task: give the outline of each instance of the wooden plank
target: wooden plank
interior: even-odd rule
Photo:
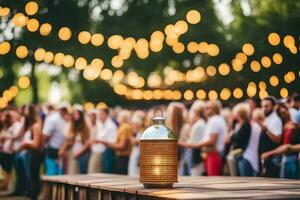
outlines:
[[[115,199],[120,200],[131,199],[173,199],[227,199],[285,199],[296,198],[300,199],[300,181],[296,180],[271,179],[265,178],[233,177],[179,177],[179,183],[174,184],[174,188],[170,189],[145,189],[139,182],[137,177],[134,178],[121,175],[107,174],[89,174],[87,175],[68,175],[48,177],[43,177],[43,181],[45,182],[45,191],[48,191],[45,197],[56,199],[64,199],[64,195],[69,199],[79,198],[80,199]]]

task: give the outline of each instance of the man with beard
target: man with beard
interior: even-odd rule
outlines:
[[[261,103],[261,106],[263,111],[265,115],[265,119],[264,122],[260,123],[261,129],[262,127],[262,133],[260,137],[259,152],[260,155],[265,152],[270,151],[278,147],[281,142],[281,137],[283,130],[283,125],[281,120],[275,111],[276,101],[277,100],[273,97],[269,96],[270,97],[266,97]],[[264,170],[263,175],[267,177],[279,177],[280,169],[280,160],[278,157],[274,156],[266,160],[262,163],[262,166]]]

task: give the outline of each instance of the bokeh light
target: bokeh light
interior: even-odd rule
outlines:
[[[19,78],[18,82],[18,86],[22,89],[27,89],[30,85],[30,80],[27,76],[23,76]]]
[[[60,29],[58,33],[58,36],[61,40],[66,41],[70,39],[72,35],[72,34],[71,30],[67,27],[64,27],[60,28]]]
[[[186,19],[188,23],[192,24],[196,24],[200,22],[201,18],[201,14],[196,10],[190,10],[186,15]]]
[[[268,39],[269,43],[273,46],[275,46],[279,45],[280,41],[280,37],[277,33],[273,32],[274,33],[270,33],[268,37]]]
[[[34,32],[38,30],[39,28],[39,21],[36,19],[30,19],[27,23],[27,28],[30,32]]]
[[[279,80],[277,76],[274,75],[270,77],[269,81],[271,86],[275,87],[276,86],[279,84]]]
[[[222,63],[221,65],[220,63],[218,70],[221,75],[224,76],[228,75],[230,72],[230,68],[228,64],[224,63]]]
[[[95,46],[101,46],[103,44],[104,40],[104,36],[102,34],[98,33],[97,34],[93,34],[91,38],[91,43]]]
[[[78,40],[81,44],[85,44],[89,43],[91,39],[91,35],[90,33],[86,31],[83,31],[79,33],[78,36]]]
[[[49,23],[45,23],[41,25],[40,28],[40,33],[42,36],[46,36],[49,35],[52,29],[52,25],[49,24]]]
[[[255,52],[254,47],[252,44],[248,43],[247,43],[243,45],[242,50],[247,56],[252,56],[254,53]]]
[[[273,54],[273,61],[274,63],[279,65],[280,64],[283,62],[283,58],[281,54],[280,53],[277,53]]]
[[[263,67],[268,68],[271,66],[272,62],[270,58],[266,56],[265,56],[261,58],[261,63]]]
[[[1,42],[0,45],[0,55],[4,55],[8,53],[10,51],[11,47],[10,43],[5,41],[3,42]]]
[[[32,15],[36,14],[39,8],[37,3],[33,1],[28,2],[25,6],[25,11],[28,15]]]
[[[28,50],[26,46],[20,45],[22,46],[17,47],[16,51],[16,55],[17,57],[22,59],[26,57],[27,57],[28,53]]]

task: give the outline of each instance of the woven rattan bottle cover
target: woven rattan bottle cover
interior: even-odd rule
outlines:
[[[173,183],[176,183],[178,179],[178,155],[177,134],[164,125],[164,120],[163,114],[160,116],[155,116],[153,119],[153,124],[145,130],[140,140],[140,182],[147,188],[157,188],[172,187]]]

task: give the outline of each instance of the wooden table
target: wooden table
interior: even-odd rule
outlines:
[[[296,180],[274,179],[265,178],[225,177],[179,177],[179,183],[176,183],[172,189],[146,189],[139,183],[138,178],[132,178],[127,176],[108,174],[88,174],[86,175],[76,175],[46,176],[43,177],[43,199],[64,200],[64,199],[77,200],[99,199],[100,200],[131,200],[144,199],[148,200],[165,199],[177,199],[181,200],[196,199],[300,199],[300,181]]]

